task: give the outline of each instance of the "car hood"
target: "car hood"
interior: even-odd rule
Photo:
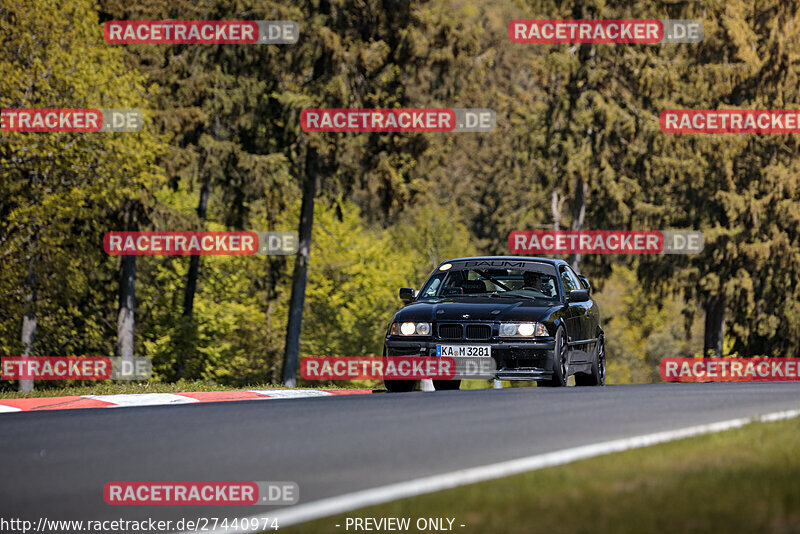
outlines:
[[[406,306],[395,314],[395,321],[413,321],[417,322],[450,321],[534,321],[546,320],[551,313],[562,305],[543,305],[539,302],[528,299],[522,299],[498,298],[494,299],[461,297],[456,299],[439,299],[415,302]]]

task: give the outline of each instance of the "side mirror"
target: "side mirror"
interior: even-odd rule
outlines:
[[[399,289],[399,297],[403,302],[407,304],[414,301],[415,297],[415,290],[412,288],[404,287]]]
[[[572,303],[578,303],[585,302],[589,301],[589,291],[585,289],[581,289],[579,290],[574,290],[570,291],[568,297],[567,302]]]
[[[578,277],[582,282],[586,284],[588,290],[591,290],[591,285],[586,277],[582,275],[578,275]]]

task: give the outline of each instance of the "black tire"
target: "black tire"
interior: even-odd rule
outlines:
[[[575,380],[576,386],[601,386],[605,385],[606,366],[606,362],[604,342],[604,338],[600,337],[591,368],[591,373],[579,373],[575,375]]]
[[[435,390],[458,390],[460,387],[461,380],[433,380],[433,385]]]
[[[552,387],[564,387],[567,385],[568,371],[568,361],[569,351],[563,327],[559,326],[555,336],[554,358],[553,365],[553,374],[551,380],[541,380],[537,381],[537,386]]]
[[[416,381],[410,380],[385,380],[384,384],[387,390],[394,393],[407,392],[411,392],[413,389]]]
[[[384,384],[387,390],[390,392],[396,393],[409,392],[413,391],[416,381],[414,380],[384,380]],[[388,355],[388,350],[384,345],[383,356],[385,359]]]

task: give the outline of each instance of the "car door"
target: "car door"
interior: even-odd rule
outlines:
[[[583,331],[582,317],[583,309],[579,303],[571,303],[567,301],[567,307],[565,323],[567,338],[570,348],[570,361],[583,361],[583,357],[580,346],[576,343],[583,339]],[[571,290],[580,289],[576,279],[570,276],[567,266],[563,265],[559,268],[559,274],[564,294],[566,300]]]
[[[572,354],[571,359],[577,362],[583,362],[588,361],[589,356],[586,345],[587,335],[587,312],[591,304],[591,302],[568,303],[569,311],[568,310],[570,326],[567,333],[572,349]],[[584,289],[578,278],[569,266],[562,265],[560,269],[560,274],[565,294],[565,297],[569,295],[570,290]]]
[[[585,327],[584,327],[586,339],[591,340],[585,346],[590,360],[596,349],[598,332],[600,327],[600,314],[599,309],[591,294],[591,287],[586,277],[578,276],[582,288],[590,291],[590,301],[586,303]]]

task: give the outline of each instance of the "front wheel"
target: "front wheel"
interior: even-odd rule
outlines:
[[[384,380],[384,385],[386,389],[390,392],[396,393],[405,392],[411,392],[414,388],[416,381],[414,380]],[[384,345],[383,355],[384,361],[388,356],[388,350]]]
[[[600,337],[591,368],[591,372],[587,374],[584,373],[576,374],[575,379],[576,386],[601,386],[605,385],[606,366],[606,360],[604,344],[604,338]]]
[[[563,327],[559,327],[556,333],[554,349],[553,373],[551,380],[541,380],[537,381],[537,386],[554,387],[564,387],[567,385],[568,371],[568,362],[569,350]]]

